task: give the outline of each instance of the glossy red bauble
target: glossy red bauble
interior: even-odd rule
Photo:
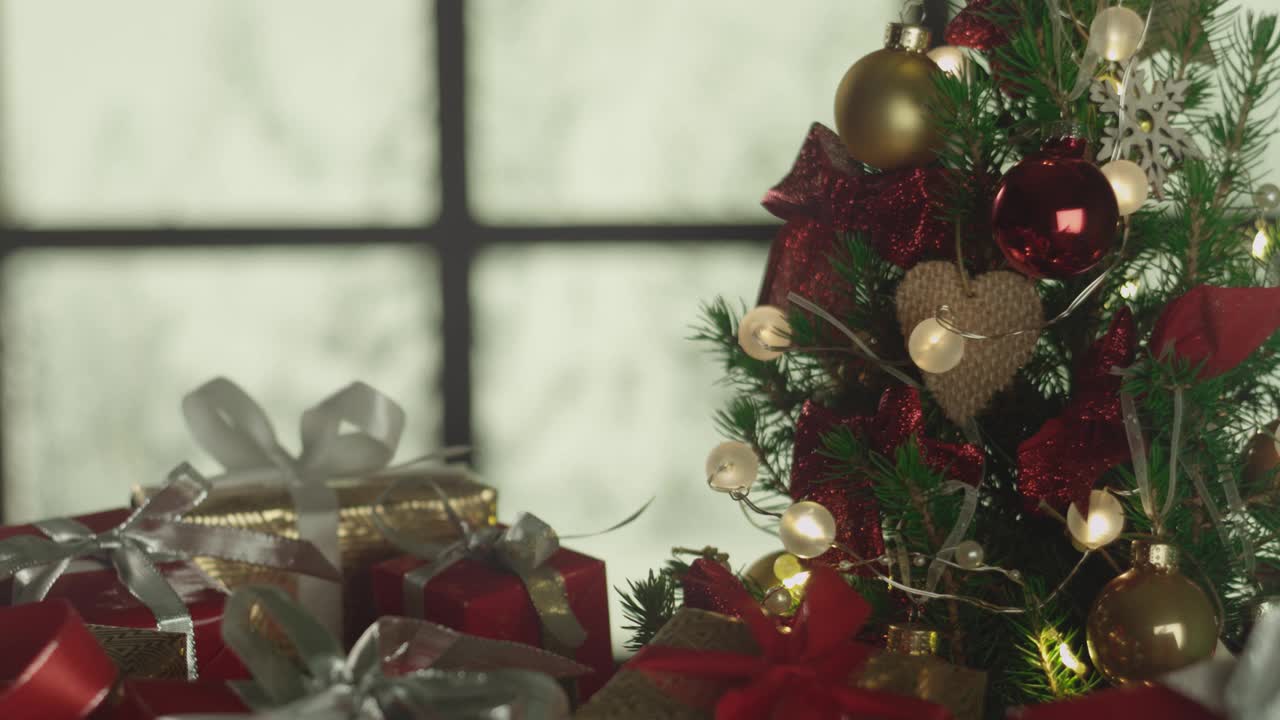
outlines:
[[[1117,238],[1118,207],[1113,190],[1103,173],[1085,158],[1086,143],[1081,138],[1062,138],[1048,141],[1037,155],[1029,156],[1009,170],[1000,183],[992,207],[992,225],[994,237],[1011,267],[1030,277],[1062,279],[1082,274],[1095,267],[1112,248]]]

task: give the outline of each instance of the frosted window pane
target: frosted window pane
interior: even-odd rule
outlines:
[[[4,264],[4,441],[6,520],[21,521],[123,505],[131,484],[153,482],[184,458],[211,472],[218,466],[197,451],[181,420],[181,396],[212,376],[224,375],[238,382],[265,407],[284,446],[297,450],[299,412],[353,380],[361,378],[400,401],[409,415],[400,456],[438,446],[441,433],[438,282],[435,261],[418,248],[385,246],[352,249],[94,250],[44,250],[19,252]]]
[[[834,91],[844,72],[858,57],[881,46],[885,24],[898,18],[900,0],[745,2],[741,0],[469,0],[468,13],[471,192],[479,217],[498,222],[757,220],[766,216],[757,204],[764,191],[786,172],[812,120],[832,125]]]
[[[17,222],[34,226],[102,224],[390,225],[419,223],[434,216],[438,207],[432,5],[424,0],[184,0],[7,0],[3,5],[3,157],[7,208]]]
[[[481,255],[473,275],[476,321],[473,389],[479,469],[499,490],[501,516],[508,519],[521,510],[535,513],[565,534],[595,531],[625,516],[654,494],[658,498],[647,514],[633,525],[607,536],[571,541],[570,546],[606,560],[611,587],[662,565],[672,546],[713,544],[732,552],[732,562],[740,566],[777,547],[777,541],[748,525],[732,501],[707,489],[702,475],[705,456],[718,439],[711,417],[727,397],[718,365],[701,345],[686,341],[700,304],[720,292],[733,299],[754,296],[764,262],[765,249],[747,244],[699,249],[667,246],[588,246],[555,244],[490,250]],[[615,646],[627,639],[617,595],[610,593]]]

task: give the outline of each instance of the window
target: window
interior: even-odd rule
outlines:
[[[717,438],[710,416],[723,400],[719,367],[685,338],[702,299],[754,297],[775,223],[755,202],[788,168],[812,119],[829,119],[833,89],[850,61],[880,44],[883,23],[897,17],[898,2],[617,0],[275,0],[116,0],[0,0],[0,213],[3,422],[4,520],[14,522],[123,504],[130,484],[155,480],[182,458],[212,469],[182,427],[182,394],[216,373],[235,378],[267,408],[284,443],[295,447],[299,412],[353,378],[364,379],[395,396],[410,413],[402,457],[443,444],[472,444],[480,473],[499,490],[502,515],[531,510],[565,533],[597,531],[657,495],[647,516],[613,535],[576,541],[573,546],[606,560],[615,587],[661,563],[672,545],[718,544],[743,565],[777,546],[742,520],[734,503],[705,489],[700,467]],[[626,639],[614,604],[615,643]]]

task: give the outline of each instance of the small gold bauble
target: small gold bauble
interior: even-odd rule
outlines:
[[[1210,600],[1200,587],[1178,571],[1177,550],[1173,546],[1159,543],[1134,542],[1133,566],[1108,584],[1095,600],[1087,621],[1087,645],[1094,665],[1112,684],[1125,685],[1148,681],[1211,656],[1218,642],[1216,614]]]
[[[1277,431],[1280,421],[1267,426],[1268,433],[1260,433],[1254,436],[1247,444],[1243,470],[1242,472],[1244,481],[1249,484],[1268,483],[1276,483],[1280,475],[1277,470],[1280,465],[1280,454],[1273,436]]]
[[[886,642],[886,651],[905,655],[926,656],[936,655],[939,641],[939,635],[937,631],[923,626],[912,624],[890,624],[887,629]]]
[[[915,26],[890,25],[887,46],[861,58],[849,68],[838,87],[835,100],[836,129],[854,159],[884,170],[923,165],[933,161],[942,143],[941,134],[931,119],[929,105],[935,93],[935,78],[943,72],[923,51],[927,46],[928,31]]]
[[[788,554],[783,549],[768,554],[751,563],[742,575],[744,579],[749,580],[761,589],[767,591],[782,584],[782,580],[776,575],[774,569],[777,559],[783,555]]]

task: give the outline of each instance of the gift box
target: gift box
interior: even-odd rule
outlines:
[[[140,670],[144,673],[180,665],[185,678],[187,665],[185,635],[176,634],[183,642],[173,642],[174,634],[157,630],[157,620],[152,611],[123,585],[115,568],[95,560],[74,560],[67,571],[54,582],[46,596],[51,599],[63,599],[71,604],[86,623],[130,630],[127,641],[122,633],[110,635],[117,641],[114,653],[125,661],[125,670]],[[224,650],[219,628],[225,597],[224,592],[198,569],[186,561],[159,563],[158,569],[186,607],[193,621],[198,667],[212,665]],[[96,533],[113,529],[130,516],[129,509],[116,509],[72,518]],[[0,541],[22,535],[46,537],[36,525],[0,526]],[[13,595],[13,578],[0,579],[0,603],[8,603]],[[145,661],[138,653],[147,655]]]
[[[560,547],[544,564],[562,577],[570,610],[586,632],[585,640],[575,650],[558,648],[545,637],[541,620],[525,584],[517,574],[496,564],[473,558],[461,558],[434,576],[422,588],[408,578],[428,565],[427,561],[411,555],[404,555],[373,565],[372,588],[375,607],[380,614],[418,616],[468,634],[557,650],[592,669],[592,673],[576,680],[577,699],[584,702],[607,681],[614,671],[608,610],[608,589],[604,561]],[[407,607],[406,593],[419,595]]]
[[[221,377],[203,385],[183,400],[183,411],[196,442],[224,466],[226,472],[209,478],[213,489],[197,509],[183,516],[187,522],[240,528],[313,542],[343,573],[342,622],[350,641],[376,618],[367,588],[371,564],[401,553],[384,536],[374,516],[376,506],[381,520],[418,541],[429,542],[455,539],[459,532],[444,508],[446,499],[456,514],[476,528],[496,523],[496,493],[463,467],[442,465],[428,457],[389,468],[404,420],[402,411],[388,398],[364,383],[353,383],[302,415],[303,447],[296,460],[281,447],[263,410],[242,389]],[[217,558],[195,558],[201,570],[231,589],[248,585],[271,584],[312,597],[327,591],[319,586],[299,590],[299,579],[288,573]],[[144,501],[154,489],[134,488],[133,503]]]
[[[498,717],[537,717],[558,720],[568,717],[568,701],[555,679],[582,675],[588,668],[561,657],[527,646],[463,635],[441,625],[407,618],[384,617],[366,629],[350,653],[343,652],[336,639],[278,587],[247,587],[235,591],[228,603],[224,632],[233,651],[243,658],[252,675],[251,681],[231,683],[126,680],[110,720],[147,720],[189,714],[231,714],[270,711],[282,717],[343,716],[376,712],[408,720],[446,717],[463,719]]]
[[[902,657],[858,643],[855,637],[870,615],[870,606],[833,571],[820,566],[813,569],[800,609],[789,627],[766,615],[731,573],[713,561],[698,559],[691,570],[708,578],[728,615],[684,606],[657,632],[656,637],[613,677],[574,717],[584,720],[702,720],[714,717],[848,717],[863,720],[979,720],[982,705],[972,708],[970,699],[954,708],[948,704],[963,694],[942,691],[938,677],[925,685],[933,697],[921,697],[920,688],[905,681],[913,666],[947,664],[937,658],[913,659],[904,666]],[[983,674],[963,675],[969,682]]]
[[[0,707],[6,720],[83,720],[104,706],[117,676],[117,670],[95,641],[74,609],[64,601],[49,601],[0,609],[0,637],[4,638],[4,652],[0,654]]]

